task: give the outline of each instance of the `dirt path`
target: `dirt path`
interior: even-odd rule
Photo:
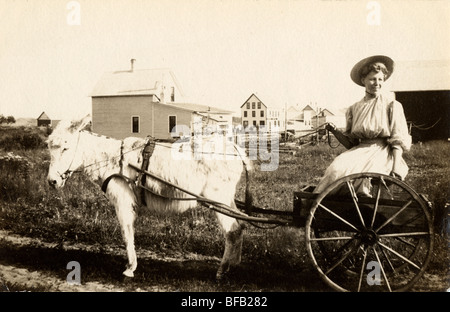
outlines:
[[[147,271],[141,272],[139,277],[130,283],[123,283],[120,278],[125,259],[124,248],[101,246],[92,246],[81,244],[76,244],[59,246],[53,243],[46,243],[34,238],[24,237],[9,233],[5,231],[0,231],[0,291],[30,291],[63,292],[153,292],[178,291],[180,287],[188,290],[193,275],[195,283],[210,285],[207,291],[225,291],[219,287],[215,289],[214,283],[211,279],[220,260],[214,257],[208,257],[195,254],[183,254],[159,255],[153,252],[145,250],[137,250],[138,256],[143,267],[151,267]],[[411,291],[418,292],[444,292],[450,287],[448,277],[442,275],[426,273],[422,279]],[[83,265],[80,270],[96,273],[82,273],[82,285],[68,284],[66,275],[71,271],[64,266],[76,257]],[[325,291],[314,273],[306,271],[299,273],[298,279],[309,286],[302,289],[286,289],[286,291]],[[245,284],[241,290],[254,291],[253,287],[245,290]],[[248,270],[249,266],[241,270]],[[297,284],[297,279],[292,282]]]
[[[1,260],[8,258],[6,254],[12,254],[11,251],[21,248],[31,248],[34,250],[58,250],[68,253],[72,251],[80,251],[94,253],[101,252],[105,252],[118,257],[125,258],[125,254],[122,248],[118,248],[99,246],[91,246],[83,244],[75,244],[59,246],[57,244],[47,243],[34,238],[25,237],[9,233],[6,231],[0,230],[0,291],[10,291],[11,285],[14,291],[32,291],[36,290],[40,291],[57,292],[119,292],[130,291],[130,286],[117,286],[118,280],[113,280],[110,284],[106,281],[93,281],[83,282],[80,284],[68,283],[65,274],[71,273],[69,268],[65,271],[59,270],[38,269],[42,264],[32,259],[25,260],[18,264],[4,264]],[[170,262],[197,261],[221,261],[217,258],[190,254],[163,256],[150,251],[139,251],[138,249],[137,254],[140,259],[148,259],[170,263]],[[165,291],[176,291],[176,287],[154,286],[146,286],[142,287],[133,287],[132,291],[158,292]]]

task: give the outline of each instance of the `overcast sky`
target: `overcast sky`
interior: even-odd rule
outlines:
[[[354,63],[367,56],[375,54],[387,54],[397,61],[426,60],[441,60],[450,58],[450,1],[398,0],[387,1],[343,0],[304,1],[298,0],[163,0],[78,0],[79,11],[66,0],[13,1],[0,0],[0,114],[36,118],[44,111],[53,119],[77,118],[91,112],[90,93],[103,72],[128,69],[131,57],[136,59],[135,69],[160,68],[172,68],[190,102],[237,110],[252,93],[267,95],[280,106],[315,104],[332,109],[348,106],[363,97],[363,90],[349,79],[349,73]],[[394,74],[391,79],[402,79]]]

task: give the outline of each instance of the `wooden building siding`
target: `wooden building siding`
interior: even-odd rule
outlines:
[[[188,127],[192,130],[192,118],[193,114],[192,111],[185,110],[159,103],[153,103],[154,121],[155,126],[153,130],[153,136],[157,138],[166,139],[171,138],[171,135],[169,131],[169,116],[176,116],[176,123],[178,126],[182,125]]]
[[[177,125],[182,125],[191,126],[191,111],[181,109],[165,104],[154,102],[153,96],[117,96],[113,97],[92,97],[92,131],[103,135],[121,139],[132,136],[145,138],[149,135],[159,139],[168,139],[172,137],[169,131],[169,116],[176,116],[176,121]],[[139,133],[133,133],[132,122],[132,117],[139,117]]]
[[[42,119],[38,119],[40,120],[37,120],[37,125],[38,127],[45,126],[50,126],[51,124],[51,120]]]

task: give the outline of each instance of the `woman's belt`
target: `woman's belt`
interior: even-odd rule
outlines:
[[[387,144],[387,138],[375,138],[371,139],[359,139],[361,145],[362,144],[383,144],[383,145]]]

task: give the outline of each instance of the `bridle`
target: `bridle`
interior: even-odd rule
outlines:
[[[75,159],[79,143],[82,129],[81,131],[80,129],[78,132],[77,144],[76,142],[75,150],[71,161],[69,165],[67,170],[62,173],[61,174],[58,170],[57,173],[64,182],[65,181],[72,175],[72,173],[79,171],[80,170],[71,170],[71,168]]]

